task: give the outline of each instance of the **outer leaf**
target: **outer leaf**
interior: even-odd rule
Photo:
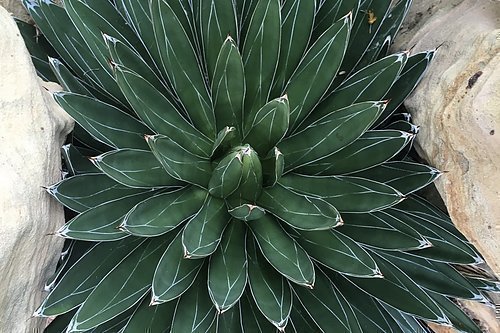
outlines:
[[[414,138],[414,134],[395,130],[379,130],[375,131],[367,131],[359,138],[348,146],[333,154],[316,162],[301,167],[297,172],[311,175],[341,175],[363,170],[377,165],[387,161],[395,156]]]
[[[234,126],[238,131],[240,136],[242,133],[242,127],[243,119],[242,115],[243,109],[243,103],[245,95],[245,79],[242,59],[235,42],[229,35],[221,47],[217,60],[213,76],[211,88],[217,127],[218,131],[227,126]]]
[[[159,261],[153,278],[152,289],[152,299],[151,304],[154,305],[171,301],[184,293],[189,288],[190,288],[203,265],[203,260],[185,260],[182,245],[182,230],[170,244]]]
[[[346,49],[351,27],[351,16],[348,15],[334,24],[310,47],[293,74],[285,88],[289,96],[290,110],[290,132],[295,130],[310,113],[323,96],[332,82],[339,69],[341,63]]]
[[[207,195],[206,199],[201,208],[185,226],[182,236],[182,241],[185,258],[199,258],[208,256],[216,250],[221,240],[224,230],[232,217],[227,212],[225,204],[223,200]]]
[[[156,263],[171,240],[173,236],[164,237],[148,240],[127,257],[97,285],[73,318],[69,325],[69,330],[87,330],[95,327],[111,319],[130,308],[144,297],[151,287],[151,281]]]
[[[349,304],[348,300],[341,293],[335,285],[328,278],[325,274],[318,270],[317,278],[314,289],[298,288],[294,288],[294,292],[302,305],[317,326],[324,332],[342,332],[346,333],[357,332],[362,332],[353,310]]]
[[[342,223],[340,215],[334,206],[322,199],[310,197],[293,192],[278,184],[271,188],[264,189],[262,194],[257,203],[275,215],[294,228],[305,230],[326,230],[337,226]]]
[[[436,180],[441,174],[440,170],[421,164],[402,161],[396,161],[392,162],[387,162],[383,164],[356,174],[358,176],[374,180],[388,185],[400,191],[403,195],[407,195],[423,188]]]
[[[274,186],[279,180],[283,174],[285,162],[284,161],[284,157],[280,150],[275,146],[269,153],[262,161],[263,179],[263,185],[270,187]]]
[[[206,282],[207,276],[203,268],[203,273],[199,274],[195,284],[185,293],[181,296],[177,304],[172,325],[171,333],[198,332],[213,332],[216,325],[216,310],[209,297],[206,287]]]
[[[347,176],[309,176],[294,174],[290,174],[281,178],[280,184],[291,191],[297,192],[308,196],[322,199],[333,205],[341,212],[369,212],[381,210],[394,205],[401,201],[404,197],[401,193],[390,186],[367,179]]]
[[[273,78],[275,74],[279,53],[281,30],[280,26],[281,18],[280,4],[279,0],[259,0],[255,6],[246,34],[241,34],[244,39],[242,50],[242,58],[245,71],[246,86],[245,111],[247,114],[262,107],[268,99]]]
[[[226,198],[236,190],[240,184],[243,173],[243,152],[240,150],[233,150],[220,161],[213,172],[208,185],[209,193],[214,196],[220,198]]]
[[[293,301],[293,305],[290,316],[290,330],[292,333],[311,332],[319,332],[320,330],[311,318],[296,296],[294,296]]]
[[[350,13],[355,18],[358,12],[359,4],[360,0],[319,0],[321,1],[316,1],[317,7],[314,23],[314,28],[312,36],[312,40],[315,40],[329,28],[332,24],[332,22],[336,22]]]
[[[128,239],[115,242],[97,243],[92,246],[75,264],[71,266],[61,279],[45,299],[39,308],[35,313],[36,316],[54,316],[64,314],[82,304],[97,284],[125,258],[141,245],[146,240],[138,238],[128,238]]]
[[[149,333],[163,333],[169,331],[171,326],[173,313],[175,309],[175,302],[170,302],[154,306],[150,306],[148,297],[145,298],[129,318],[122,330],[120,330],[120,333],[135,333],[140,331],[147,327]]]
[[[150,197],[156,193],[152,191],[149,191],[125,197],[99,205],[82,213],[76,217],[72,219],[64,226],[57,231],[57,234],[67,238],[89,241],[113,241],[127,237],[128,234],[118,229],[124,217],[131,208],[138,203]]]
[[[159,135],[145,137],[152,151],[165,169],[173,178],[206,188],[207,189],[212,170],[211,162],[205,157],[193,154],[192,152],[173,140],[167,137]]]
[[[268,215],[264,215],[261,219],[251,222],[249,226],[257,242],[262,253],[269,263],[280,273],[288,279],[293,282],[308,288],[312,288],[315,280],[314,267],[312,262],[307,253],[285,232],[276,219]]]
[[[120,228],[133,235],[144,237],[154,237],[171,231],[198,212],[202,205],[207,195],[205,191],[193,186],[188,187],[172,192],[161,193],[151,197],[141,202],[132,208],[124,218]]]
[[[61,149],[62,157],[64,161],[64,164],[68,170],[69,174],[73,176],[79,174],[100,173],[100,170],[93,165],[88,159],[88,158],[82,155],[78,148],[71,144],[62,145]]]
[[[247,261],[245,241],[246,239],[246,229],[244,224],[240,221],[232,220],[225,231],[220,245],[214,254],[210,257],[210,261],[208,271],[208,291],[218,313],[223,313],[229,310],[237,303],[244,291],[247,281]]]
[[[144,135],[152,132],[143,124],[128,114],[113,106],[90,97],[71,93],[60,92],[53,95],[57,103],[81,126],[97,140],[113,148],[129,148],[148,149],[147,145],[143,138]]]
[[[353,105],[343,109],[333,112],[309,125],[302,130],[288,137],[277,146],[284,154],[286,163],[285,170],[289,171],[295,168],[311,163],[328,156],[338,151],[354,141],[362,135],[371,125],[380,114],[385,106],[383,102],[366,102]]]
[[[117,66],[115,69],[116,78],[119,85],[127,99],[140,119],[155,132],[167,136],[178,143],[187,142],[191,143],[191,152],[209,157],[212,146],[212,141],[206,137],[189,123],[182,117],[179,110],[159,91],[141,76],[123,67]]]
[[[251,293],[256,304],[261,313],[275,326],[281,331],[283,331],[288,321],[292,305],[292,295],[288,280],[279,274],[271,267],[267,264],[265,260],[257,249],[253,239],[249,236],[248,240],[249,276],[249,284]]]
[[[324,265],[345,275],[356,276],[364,278],[377,278],[381,277],[380,271],[372,256],[353,240],[334,230],[329,231],[316,231],[310,232],[300,231],[295,234],[299,243],[307,252],[312,257]]]
[[[232,307],[227,311],[222,314],[218,314],[217,319],[217,333],[232,333],[241,330],[241,321],[240,314],[239,303],[238,303]]]
[[[47,191],[57,200],[67,207],[76,212],[80,213],[108,202],[144,192],[144,189],[135,189],[124,186],[120,184],[103,174],[95,174],[82,174],[67,178],[47,188]]]
[[[254,114],[250,114],[247,120],[247,126],[246,135],[244,141],[254,148],[259,155],[266,156],[271,149],[279,142],[283,139],[288,129],[290,112],[287,95],[270,101]]]
[[[449,318],[454,328],[462,332],[479,333],[484,332],[473,320],[473,319],[457,306],[453,301],[446,297],[440,294],[436,293],[428,293],[440,307],[448,318]]]
[[[423,327],[419,320],[411,315],[407,314],[379,301],[380,306],[387,312],[387,316],[392,320],[396,322],[397,326],[395,328],[398,332],[409,333],[420,332],[424,333],[428,330],[427,327]]]
[[[161,59],[162,68],[164,73],[166,73],[190,117],[194,125],[203,133],[210,138],[215,138],[215,118],[210,99],[195,53],[193,46],[189,40],[188,34],[181,23],[182,17],[177,16],[171,4],[163,0],[153,0],[151,3],[151,11],[155,37]]]
[[[249,287],[243,295],[240,300],[240,307],[241,329],[242,333],[266,333],[275,331],[276,327],[271,324],[262,314],[257,307],[250,294]]]
[[[92,162],[103,172],[108,176],[118,182],[129,187],[136,188],[145,188],[179,186],[183,183],[171,177],[163,168],[160,162],[155,158],[154,154],[150,151],[134,149],[121,149],[102,154],[96,157],[92,158]]]
[[[48,57],[48,64],[55,76],[55,78],[52,82],[56,81],[60,83],[64,90],[67,91],[91,97],[95,97],[94,93],[90,91],[86,83],[73,74],[59,59]]]

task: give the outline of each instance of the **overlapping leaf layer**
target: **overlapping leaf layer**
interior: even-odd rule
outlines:
[[[407,11],[411,0],[290,0],[64,0],[62,6],[49,0],[23,0],[42,35],[35,35],[35,28],[18,22],[41,78],[58,81],[65,89],[53,97],[77,123],[70,143],[62,148],[69,177],[47,188],[50,194],[77,214],[56,233],[68,239],[57,274],[47,284],[50,293],[35,314],[56,317],[46,332],[272,332],[277,330],[291,332],[425,332],[425,320],[453,326],[464,331],[479,332],[479,328],[452,302],[453,297],[488,302],[485,292],[499,289],[499,285],[464,270],[482,261],[479,254],[442,212],[414,194],[441,175],[436,169],[413,162],[407,155],[418,129],[405,114],[394,113],[425,72],[435,52],[385,54]]]

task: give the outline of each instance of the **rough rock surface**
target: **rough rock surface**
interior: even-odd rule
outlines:
[[[6,10],[10,12],[13,16],[18,18],[24,21],[28,22],[32,21],[23,5],[21,0],[0,0],[0,6],[4,7]]]
[[[397,51],[413,45],[412,53],[439,47],[431,68],[413,95],[404,103],[413,115],[415,123],[422,127],[417,140],[417,150],[430,164],[446,172],[435,184],[441,195],[455,224],[480,251],[496,275],[500,275],[500,62],[500,0],[438,0],[420,0],[415,2],[393,48]],[[493,309],[483,307],[484,316],[476,312],[470,313],[482,322],[484,332],[500,332],[500,323],[494,318]]]
[[[43,190],[42,186],[51,184],[60,179],[60,167],[61,163],[59,149],[72,125],[71,120],[55,103],[49,93],[41,86],[19,32],[10,14],[0,6],[0,110],[1,114],[0,129],[0,288],[0,332],[41,332],[45,320],[30,318],[42,300],[44,283],[53,272],[62,244],[62,239],[47,235],[64,223],[63,209]]]

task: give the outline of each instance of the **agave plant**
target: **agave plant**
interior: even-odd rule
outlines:
[[[459,298],[488,302],[486,291],[499,290],[497,283],[468,272],[483,259],[445,214],[414,194],[441,175],[435,168],[413,162],[407,155],[417,131],[406,114],[395,111],[418,83],[435,52],[386,54],[412,0],[403,0],[391,5],[392,0],[65,0],[61,5],[49,0],[23,0],[38,29],[18,22],[41,78],[58,81],[65,89],[53,97],[77,123],[70,142],[62,150],[69,176],[46,190],[75,214],[56,234],[68,238],[57,273],[46,285],[50,292],[35,314],[39,316],[56,317],[46,332],[276,332],[429,332],[425,321],[454,326],[462,331],[481,332],[453,300]]]

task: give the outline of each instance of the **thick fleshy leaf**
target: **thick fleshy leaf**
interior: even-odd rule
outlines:
[[[305,287],[310,288],[314,286],[315,277],[313,264],[306,251],[292,238],[283,229],[275,218],[269,215],[265,216],[248,224],[252,233],[256,240],[263,255],[270,264],[281,274],[291,281]]]
[[[233,307],[239,300],[245,289],[247,281],[247,261],[245,241],[246,239],[246,226],[240,221],[232,220],[226,229],[220,244],[217,250],[210,258],[208,273],[208,291],[218,313],[222,313],[227,311]]]
[[[317,5],[316,13],[314,23],[314,29],[312,33],[312,40],[316,40],[320,36],[332,25],[332,22],[336,22],[350,13],[355,18],[358,12],[359,4],[360,0],[319,0],[321,1],[316,1]]]
[[[334,24],[309,48],[294,72],[285,88],[289,97],[290,111],[290,132],[295,130],[310,113],[323,96],[329,87],[338,71],[346,50],[352,22],[352,15],[348,15]]]
[[[317,277],[315,285],[313,289],[299,288],[294,288],[294,292],[302,305],[317,326],[324,332],[361,333],[362,331],[353,310],[348,301],[335,285],[323,272],[317,269]]]
[[[318,327],[307,313],[304,307],[296,296],[294,296],[293,301],[293,305],[290,316],[290,321],[288,329],[293,333],[310,332],[320,332]]]
[[[276,185],[279,180],[283,174],[284,170],[285,160],[284,162],[284,157],[280,150],[275,146],[266,157],[262,161],[263,183],[264,186],[269,187]]]
[[[260,196],[262,190],[263,182],[262,167],[258,154],[247,144],[238,148],[242,153],[243,170],[240,185],[233,196],[247,200],[254,203]]]
[[[382,302],[378,301],[380,305],[386,312],[390,320],[395,322],[397,326],[395,328],[397,332],[408,333],[423,332],[427,332],[427,325],[423,326],[423,325],[418,319],[411,315],[405,313],[401,311]]]
[[[71,266],[54,288],[45,299],[39,308],[35,313],[35,316],[54,316],[64,314],[82,304],[97,284],[125,258],[141,245],[146,240],[138,238],[128,238],[128,239],[115,242],[96,243],[73,265]]]
[[[154,190],[127,196],[116,200],[101,204],[82,213],[69,221],[57,231],[57,234],[66,238],[90,241],[114,241],[129,236],[125,231],[118,229],[128,211],[138,203],[154,195]]]
[[[276,272],[266,261],[258,249],[252,237],[248,237],[247,243],[249,264],[248,268],[249,278],[249,288],[256,304],[261,313],[275,326],[281,331],[283,331],[288,321],[292,305],[292,292],[288,280]]]
[[[391,161],[358,173],[355,175],[361,177],[383,183],[396,189],[401,192],[405,196],[421,189],[435,181],[441,174],[440,171],[432,167],[421,164],[403,161]]]
[[[63,63],[58,59],[54,58],[48,58],[48,63],[54,74],[57,79],[55,80],[62,86],[64,90],[70,92],[88,96],[91,97],[96,97],[89,89],[85,82],[81,80],[71,72],[69,68]]]
[[[242,333],[266,333],[275,331],[276,327],[272,325],[270,321],[265,318],[260,311],[253,300],[249,287],[247,290],[242,296],[240,300],[240,307],[241,329]]]
[[[445,315],[449,318],[454,328],[461,332],[478,333],[484,332],[475,322],[475,321],[450,299],[438,293],[432,293],[428,293],[440,307],[443,311]]]
[[[184,254],[182,246],[182,230],[170,244],[159,261],[152,282],[152,297],[151,304],[154,305],[171,301],[183,294],[189,288],[190,288],[203,265],[204,260],[189,260],[184,258]]]
[[[199,24],[202,44],[209,77],[213,78],[220,50],[227,36],[232,36],[237,40],[237,29],[236,14],[233,0],[199,0],[199,16],[200,20]]]
[[[281,33],[281,23],[280,0],[259,0],[255,5],[246,33],[241,35],[243,39],[242,48],[242,57],[245,73],[246,85],[245,108],[245,113],[248,114],[255,110],[259,109],[265,104],[268,99],[273,78],[274,77],[279,56],[280,41]]]
[[[376,261],[384,277],[377,279],[366,279],[355,277],[345,277],[350,281],[370,295],[402,311],[433,321],[446,324],[448,320],[442,311],[429,295],[399,268],[376,254],[371,255]]]
[[[216,250],[221,240],[224,230],[232,217],[228,213],[226,207],[225,202],[221,199],[208,195],[205,200],[201,208],[185,226],[182,236],[182,241],[185,258],[199,258],[208,256]]]
[[[297,172],[310,175],[338,175],[347,174],[367,169],[387,161],[395,156],[413,139],[414,135],[406,132],[394,130],[378,130],[374,131],[368,131],[355,141],[346,147],[328,157],[321,159],[316,162],[301,167]]]
[[[130,316],[125,325],[119,332],[122,333],[135,333],[140,331],[147,327],[148,333],[163,333],[168,331],[171,326],[173,313],[175,309],[176,302],[170,302],[154,306],[150,306],[150,299],[146,297]]]
[[[226,198],[236,190],[240,184],[243,173],[243,154],[242,150],[233,150],[219,162],[213,171],[208,185],[209,193],[214,196],[220,198]]]
[[[334,110],[340,109],[356,103],[369,101],[380,100],[384,97],[394,83],[398,78],[400,73],[408,58],[408,52],[401,52],[384,58],[362,69],[348,78],[315,108],[311,121],[318,119]]]
[[[90,159],[97,167],[109,177],[122,184],[134,188],[147,188],[170,187],[180,186],[184,184],[180,181],[171,177],[163,168],[161,164],[156,158],[152,152],[148,150],[128,149],[122,149],[109,152]]]
[[[195,51],[182,24],[182,17],[177,16],[174,10],[173,6],[175,2],[169,3],[163,0],[152,0],[151,5],[152,21],[154,29],[154,33],[161,60],[163,72],[166,73],[173,87],[183,104],[193,124],[203,133],[210,138],[214,138],[216,133],[214,112],[211,105],[211,100],[200,68],[197,60]]]
[[[103,278],[91,293],[73,318],[69,325],[69,330],[87,330],[95,327],[111,319],[130,308],[142,299],[151,288],[151,282],[156,264],[165,249],[173,237],[169,235],[145,241],[145,242],[128,256],[107,275]]]
[[[71,144],[62,145],[61,149],[62,157],[64,161],[64,164],[68,170],[69,174],[72,176],[80,174],[101,173],[99,169],[89,161],[89,159],[82,154],[78,148]]]
[[[206,137],[183,118],[177,107],[173,104],[159,91],[141,76],[125,68],[118,66],[115,69],[116,79],[125,96],[141,120],[150,128],[157,133],[165,135],[177,142],[189,142],[193,153],[209,157],[212,146],[212,141]]]
[[[282,140],[288,129],[290,112],[288,100],[286,94],[285,96],[275,99],[269,102],[256,112],[253,114],[249,114],[246,123],[245,137],[243,141],[247,142],[260,156],[266,156],[271,149],[276,146],[276,144]]]
[[[146,140],[152,151],[165,169],[173,178],[205,188],[207,189],[212,170],[212,165],[207,157],[196,155],[183,146],[189,145],[189,142],[184,142],[181,144],[165,136],[159,135],[154,136],[147,136]]]
[[[217,315],[217,328],[216,333],[232,333],[237,331],[242,330],[241,325],[241,319],[240,314],[239,303],[237,303],[228,310],[223,313]]]
[[[248,202],[246,200],[237,198],[237,199],[229,198],[225,201],[228,207],[228,211],[230,215],[239,220],[246,221],[246,222],[255,220],[259,219],[265,215],[265,209]]]
[[[241,137],[242,131],[243,118],[242,114],[243,110],[243,103],[245,95],[245,79],[242,59],[235,42],[229,35],[221,48],[217,60],[211,86],[212,96],[217,127],[218,131],[226,126],[235,127]],[[214,4],[216,2],[211,0]]]
[[[371,212],[385,209],[398,203],[403,199],[403,195],[395,189],[387,185],[369,179],[346,176],[310,176],[295,174],[289,174],[281,178],[280,185],[292,191],[311,197],[319,198],[324,200],[335,206],[341,212]]]
[[[144,189],[136,189],[128,187],[118,183],[104,174],[95,174],[82,174],[67,178],[47,188],[47,191],[57,200],[67,207],[76,212],[80,213],[108,202],[144,192]]]
[[[278,146],[284,155],[286,164],[284,169],[288,171],[326,157],[338,151],[354,141],[364,133],[378,117],[384,108],[386,103],[380,102],[366,102],[353,105],[334,112],[314,122],[295,134],[284,139]]]
[[[387,250],[410,250],[423,249],[432,246],[430,242],[415,230],[400,220],[390,215],[383,211],[379,212],[362,214],[342,214],[345,224],[337,231],[353,239],[358,243],[362,243],[371,246]],[[390,238],[390,242],[386,241]]]
[[[298,231],[293,234],[298,242],[307,252],[312,257],[329,268],[346,275],[355,276],[365,278],[380,278],[381,274],[379,268],[370,254],[366,251],[355,241],[335,230],[327,231]]]
[[[48,326],[44,329],[44,333],[65,333],[68,325],[72,318],[76,312],[76,309],[72,311],[61,315],[59,315],[52,320]]]
[[[230,151],[231,147],[233,147],[237,145],[238,134],[235,127],[226,126],[221,130],[218,133],[212,148],[211,159],[216,160],[222,158],[224,153]]]
[[[142,237],[155,237],[173,230],[182,223],[197,213],[203,204],[206,197],[206,191],[193,186],[188,187],[172,192],[161,193],[145,200],[133,207],[124,218],[120,228],[128,233]]]
[[[264,189],[262,194],[257,203],[294,228],[305,230],[326,230],[340,225],[342,222],[340,215],[334,206],[322,199],[307,196],[293,192],[278,184],[275,187]]]
[[[281,95],[284,93],[283,89],[299,63],[305,51],[310,38],[313,25],[316,8],[315,1],[303,0],[294,0],[292,1],[285,1],[282,6],[281,11],[282,18],[281,27],[282,32],[281,39],[279,59],[277,70],[274,80],[273,93],[272,97]]]
[[[207,275],[204,268],[203,273],[200,273],[192,287],[180,297],[175,310],[171,333],[198,332],[214,332],[216,325],[216,311],[215,307],[212,303],[206,289],[206,283]]]
[[[54,94],[55,101],[81,126],[97,140],[113,148],[130,148],[147,149],[148,147],[143,137],[146,134],[151,133],[151,130],[142,123],[123,111],[111,105],[90,97],[71,93],[59,92]]]

